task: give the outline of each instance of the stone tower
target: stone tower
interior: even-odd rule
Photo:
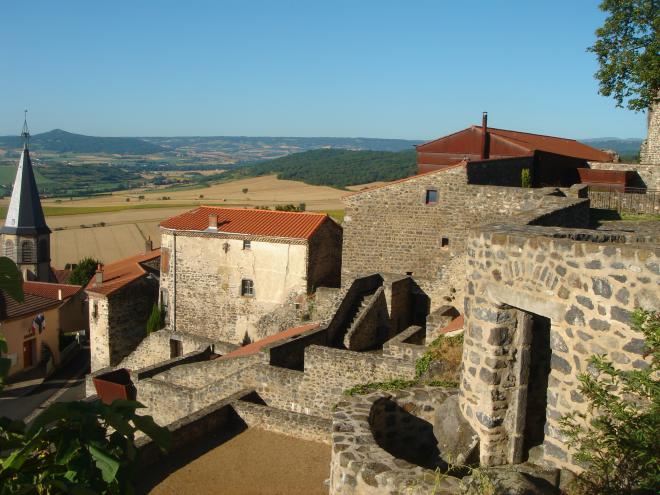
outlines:
[[[51,281],[50,256],[50,230],[45,221],[29,152],[29,132],[26,120],[22,129],[23,147],[4,226],[0,230],[2,237],[1,254],[11,259],[16,263],[23,274],[25,280]]]
[[[658,92],[658,98],[649,109],[648,114],[648,131],[647,138],[642,145],[640,155],[640,163],[645,164],[660,164],[660,91]]]

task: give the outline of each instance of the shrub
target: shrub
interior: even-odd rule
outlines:
[[[652,312],[639,309],[632,314],[633,329],[644,334],[646,350],[645,357],[651,356],[651,364],[647,369],[626,371],[619,370],[604,356],[593,356],[590,360],[590,367],[593,371],[579,375],[579,389],[588,402],[589,409],[587,414],[571,413],[560,420],[562,431],[568,438],[568,445],[574,448],[574,460],[586,466],[586,470],[577,478],[573,488],[573,494],[655,494],[660,484],[660,379],[660,312]]]
[[[98,265],[102,262],[91,257],[87,257],[82,259],[72,271],[68,281],[69,284],[86,286],[95,273]]]
[[[164,325],[164,320],[165,314],[164,309],[156,303],[152,306],[152,311],[147,322],[146,333],[150,334],[155,331],[162,329]]]
[[[242,191],[245,195],[248,191],[248,188],[243,188]]]
[[[524,168],[521,172],[521,187],[526,188],[531,188],[531,174],[530,169]]]

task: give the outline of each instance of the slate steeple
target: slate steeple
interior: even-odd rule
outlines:
[[[29,152],[29,132],[26,118],[22,129],[23,147],[4,226],[0,229],[0,233],[6,234],[25,235],[47,234],[51,232],[46,223],[41,205]]]

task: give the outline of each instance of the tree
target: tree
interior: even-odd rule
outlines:
[[[656,0],[603,0],[600,5],[600,9],[608,14],[603,26],[596,30],[597,41],[587,50],[596,54],[600,66],[595,75],[599,82],[599,91],[602,95],[615,98],[618,108],[626,105],[628,109],[635,111],[646,110],[658,101],[658,93],[660,86],[660,2]]]
[[[242,191],[245,195],[248,191],[248,188],[243,188]]]
[[[646,357],[651,356],[651,363],[647,368],[628,371],[619,370],[603,356],[593,356],[590,360],[591,372],[579,375],[580,391],[588,401],[589,414],[571,413],[560,420],[562,431],[568,438],[568,444],[575,448],[574,459],[586,466],[586,471],[576,479],[575,493],[592,495],[637,494],[655,494],[660,484],[660,379],[660,312],[651,312],[638,309],[633,314],[633,328],[645,336]]]
[[[69,278],[68,283],[75,285],[85,286],[91,279],[95,273],[98,265],[102,263],[101,262],[90,257],[84,257],[73,270]]]

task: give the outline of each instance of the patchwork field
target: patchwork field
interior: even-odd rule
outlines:
[[[280,204],[306,204],[306,209],[312,211],[326,211],[340,221],[343,216],[343,204],[340,199],[348,191],[322,186],[314,186],[295,181],[281,180],[272,175],[217,184],[207,188],[174,191],[132,190],[86,199],[62,200],[46,199],[42,201],[48,224],[53,229],[51,254],[53,267],[62,268],[68,263],[77,263],[82,257],[90,256],[109,263],[143,251],[146,239],[151,238],[155,247],[160,246],[159,222],[201,204],[224,206],[274,206]],[[4,211],[8,203],[7,197],[0,202],[0,207]],[[163,201],[163,195],[170,198]],[[359,189],[365,186],[355,186]]]

